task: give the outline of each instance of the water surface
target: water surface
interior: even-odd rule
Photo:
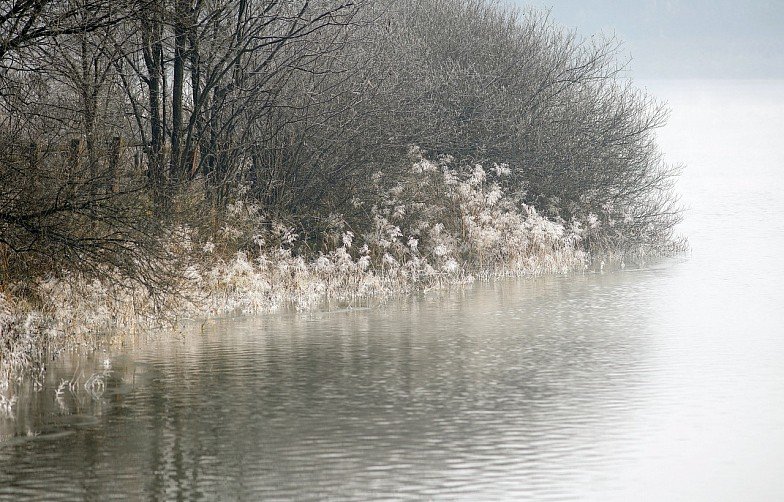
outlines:
[[[124,348],[56,361],[42,390],[23,388],[12,418],[0,418],[0,498],[77,499],[233,499],[640,500],[774,500],[784,497],[784,287],[784,207],[780,131],[784,129],[784,85],[779,82],[694,82],[650,82],[651,90],[670,101],[674,115],[660,139],[669,158],[689,164],[679,187],[689,211],[684,228],[693,249],[687,256],[612,273],[482,283],[463,290],[431,293],[363,310],[272,315],[259,318],[214,320],[173,337],[137,341]],[[90,375],[100,375],[103,386],[84,387]],[[74,388],[62,387],[62,379],[80,381]]]

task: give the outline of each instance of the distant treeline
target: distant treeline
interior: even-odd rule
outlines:
[[[666,245],[679,215],[671,189],[675,169],[663,162],[652,133],[665,121],[665,108],[626,82],[616,40],[583,39],[552,24],[544,12],[519,11],[490,0],[12,0],[0,6],[0,281],[6,291],[21,296],[34,279],[76,272],[87,277],[105,275],[107,267],[156,294],[166,294],[176,259],[162,243],[180,225],[197,230],[202,241],[219,244],[221,227],[235,215],[238,202],[257,208],[266,231],[283,221],[298,237],[289,241],[295,254],[315,256],[334,248],[334,232],[359,238],[373,233],[384,206],[394,215],[389,193],[399,195],[410,213],[420,203],[448,205],[450,200],[412,188],[412,163],[424,159],[464,180],[476,175],[475,166],[496,167],[507,211],[533,208],[554,223],[590,227],[580,245],[588,251],[621,251]],[[248,229],[236,247],[256,248],[265,229]],[[456,235],[465,234],[465,222],[456,222]]]

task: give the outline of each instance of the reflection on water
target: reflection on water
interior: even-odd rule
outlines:
[[[3,450],[8,469],[0,480],[15,491],[39,483],[47,468],[64,478],[49,489],[104,498],[141,489],[155,497],[175,495],[237,498],[263,495],[300,498],[305,492],[324,497],[383,495],[446,496],[483,494],[491,498],[522,491],[563,496],[602,469],[603,450],[622,451],[615,443],[641,402],[640,382],[649,338],[649,309],[630,310],[645,294],[645,285],[662,272],[648,271],[634,274],[549,279],[478,286],[472,290],[415,299],[380,309],[351,313],[273,316],[268,318],[213,322],[201,333],[177,341],[159,340],[127,357],[116,355],[111,371],[122,377],[108,381],[103,398],[89,400],[100,414],[100,424],[52,425],[59,411],[46,404],[52,388],[40,393],[29,422],[71,432],[68,436],[43,435]],[[94,479],[92,486],[72,483],[86,475]]]
[[[684,202],[691,207],[687,227],[693,251],[689,257],[617,273],[480,284],[466,290],[430,294],[363,311],[269,316],[262,318],[211,321],[182,337],[139,342],[136,347],[57,362],[42,390],[22,389],[13,420],[0,418],[0,497],[63,499],[161,498],[170,499],[533,499],[770,500],[784,495],[784,352],[784,274],[778,262],[784,231],[784,203],[780,198],[781,147],[767,142],[769,154],[739,185],[736,166],[721,162],[727,152],[700,150],[694,159],[681,134],[661,138],[696,168],[683,179]],[[672,126],[689,130],[695,145],[728,133],[715,121],[701,132],[692,121],[710,116],[710,96],[725,98],[718,90],[663,88],[675,109]],[[702,107],[694,108],[694,93],[707,93]],[[101,375],[102,386],[84,386],[92,375]],[[690,113],[677,115],[679,98]]]

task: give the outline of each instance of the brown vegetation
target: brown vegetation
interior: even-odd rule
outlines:
[[[142,293],[154,312],[174,296],[186,294],[195,269],[233,262],[239,252],[255,258],[285,249],[285,258],[311,262],[338,250],[341,236],[351,236],[355,247],[343,246],[348,260],[384,274],[394,262],[401,266],[420,258],[439,275],[455,263],[471,271],[523,259],[530,240],[516,230],[550,228],[557,236],[545,246],[569,264],[577,251],[622,253],[670,249],[672,228],[680,217],[670,186],[677,170],[663,163],[652,134],[666,119],[663,107],[624,81],[615,40],[583,39],[552,24],[545,14],[504,8],[488,0],[298,0],[165,0],[13,0],[0,7],[0,292],[13,305],[44,306],[51,291],[40,286],[48,280],[99,281],[124,299]],[[470,182],[479,165],[505,173],[487,186]],[[384,249],[377,234],[387,222],[399,233]],[[410,166],[427,160],[438,170],[423,177]],[[238,225],[237,208],[253,208],[253,217]],[[424,236],[440,223],[445,233]],[[564,247],[564,235],[580,236]],[[424,267],[408,279],[428,276]],[[179,246],[183,234],[193,243]],[[518,239],[500,240],[498,232]]]

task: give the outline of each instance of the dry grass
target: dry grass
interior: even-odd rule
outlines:
[[[503,165],[454,168],[449,157],[431,161],[414,148],[411,153],[411,175],[387,188],[387,196],[369,209],[374,225],[356,234],[335,216],[336,225],[321,251],[308,257],[294,253],[298,237],[293,228],[278,222],[271,225],[257,206],[240,201],[229,206],[224,226],[206,238],[197,230],[182,225],[169,232],[168,248],[182,258],[176,294],[162,299],[152,297],[147,289],[125,282],[108,268],[102,278],[86,280],[74,273],[37,281],[34,285],[39,304],[32,305],[0,293],[0,382],[8,382],[26,375],[41,378],[45,361],[64,350],[94,346],[100,337],[149,329],[187,317],[198,318],[236,313],[253,314],[273,311],[285,305],[310,310],[326,299],[353,302],[371,298],[385,298],[419,289],[427,289],[501,276],[525,276],[582,272],[589,267],[590,257],[583,247],[584,237],[591,231],[592,221],[552,221],[540,215],[535,208],[517,202],[502,189],[507,170]],[[100,392],[101,378],[90,380],[89,392]],[[373,179],[381,187],[386,181],[381,173]],[[0,405],[10,408],[5,400]]]

